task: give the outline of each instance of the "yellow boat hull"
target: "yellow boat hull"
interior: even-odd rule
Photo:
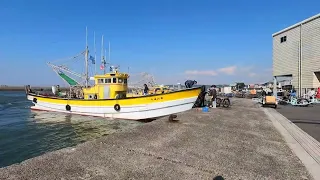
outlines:
[[[135,120],[153,118],[164,116],[190,110],[194,104],[201,91],[201,88],[185,89],[168,93],[134,97],[122,99],[67,99],[43,96],[32,94],[27,94],[28,100],[32,100],[34,106],[30,107],[35,110],[54,111],[75,114],[94,116],[119,119],[130,119]]]

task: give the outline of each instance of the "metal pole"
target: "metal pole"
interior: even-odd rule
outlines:
[[[104,49],[104,56],[105,54],[104,59],[104,61],[105,69],[107,64],[106,57],[106,49]]]
[[[300,24],[300,35],[299,40],[300,38],[299,45],[299,73],[298,75],[300,80],[299,81],[299,95],[301,98],[302,94],[302,72],[301,74],[302,66],[301,68],[302,64],[302,47],[303,49],[302,42],[302,24]]]
[[[108,45],[109,45],[108,49],[109,47],[108,52],[109,50],[108,54],[109,52],[108,57],[108,62],[111,63],[110,55],[111,51],[110,52],[111,47],[110,44],[110,40]]]
[[[105,59],[103,53],[104,52],[103,48],[104,50],[103,45],[103,37],[104,37],[102,34],[101,50],[101,64],[102,62],[104,69],[103,67],[104,73],[105,75]]]
[[[95,70],[94,75],[96,75],[96,44],[95,35],[95,31],[94,33],[94,62]]]
[[[86,47],[85,60],[86,70],[86,74],[85,72],[86,78],[85,76],[86,80],[85,83],[86,87],[88,87],[88,83],[89,79],[88,74],[88,35],[87,26],[86,29]]]
[[[274,83],[273,81],[274,84],[273,89],[273,94],[276,99],[277,97],[277,80],[275,75],[273,78]]]

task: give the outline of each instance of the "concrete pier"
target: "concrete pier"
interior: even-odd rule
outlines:
[[[117,133],[92,141],[81,144],[75,147],[68,148],[46,154],[23,162],[19,164],[0,169],[0,179],[39,179],[43,180],[64,179],[163,179],[186,179],[190,180],[211,179],[219,175],[227,179],[286,179],[295,180],[312,179],[304,165],[289,147],[283,137],[274,126],[272,122],[261,107],[248,99],[232,99],[232,106],[228,109],[220,108],[212,109],[206,113],[197,111],[194,109],[178,115],[177,121],[170,121],[166,118],[160,119],[128,131]]]

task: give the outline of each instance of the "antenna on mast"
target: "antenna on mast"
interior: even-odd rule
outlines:
[[[108,49],[109,47],[108,52],[109,50],[108,59],[109,63],[111,63],[110,54],[110,47],[111,49],[110,44],[110,40],[109,42],[109,46]]]
[[[86,87],[88,87],[89,76],[88,75],[88,52],[89,54],[88,49],[88,34],[87,25],[86,28],[86,45],[85,60],[85,64],[86,68],[85,77],[86,78],[85,83]]]
[[[106,55],[106,49],[104,49],[104,53]],[[105,61],[105,64],[107,64],[107,60]],[[106,59],[106,58],[105,59]]]

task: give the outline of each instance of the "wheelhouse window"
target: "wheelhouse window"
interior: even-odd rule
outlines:
[[[127,79],[124,79],[124,84],[127,84]]]
[[[105,79],[105,83],[111,83],[111,79],[109,78],[110,79]]]
[[[280,38],[280,43],[286,42],[287,38],[287,36],[284,36]]]
[[[103,79],[98,79],[98,83],[101,84],[99,83],[104,83]]]
[[[118,83],[123,83],[123,79],[122,78],[118,78]]]
[[[117,79],[115,78],[113,78],[113,83],[117,83]]]

